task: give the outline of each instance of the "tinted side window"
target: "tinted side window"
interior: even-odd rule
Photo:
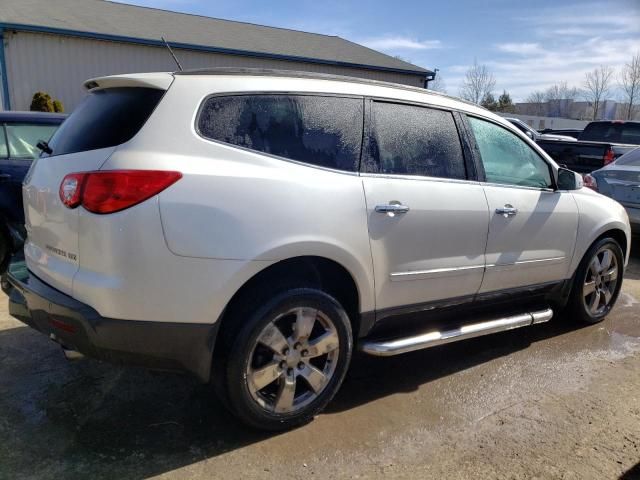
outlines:
[[[448,112],[429,108],[379,102],[373,102],[372,118],[371,153],[376,171],[382,173],[439,177],[462,179],[466,178],[466,174],[461,144],[452,114]]]
[[[480,153],[485,172],[487,182],[523,186],[543,188],[551,188],[552,184],[549,166],[534,150],[521,139],[506,129],[487,121],[469,117],[469,121]]]
[[[127,87],[100,90],[90,93],[74,111],[71,116],[67,118],[49,141],[49,145],[53,151],[52,155],[60,155],[92,150],[120,145],[129,140],[140,130],[159,102],[165,91],[149,88]]]
[[[635,123],[635,124],[629,123],[622,125],[620,139],[621,143],[626,143],[631,144],[640,145],[640,124]]]
[[[57,128],[57,125],[45,125],[7,124],[6,128],[10,157],[17,158],[33,159],[39,157],[40,151],[35,145],[41,140],[48,141]]]
[[[199,130],[203,137],[319,166],[351,171],[358,170],[362,138],[363,104],[362,99],[298,95],[242,95],[244,96],[210,97],[203,106],[198,121]]]

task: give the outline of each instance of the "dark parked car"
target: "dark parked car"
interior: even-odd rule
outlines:
[[[64,120],[67,115],[38,112],[10,112],[0,112],[0,272],[4,272],[9,255],[22,245],[25,234],[24,227],[24,215],[21,189],[23,180],[29,169],[33,160],[39,156],[40,151],[35,145],[41,140],[48,141],[53,133]]]
[[[590,173],[609,164],[619,157],[640,145],[640,122],[610,121],[597,121],[589,123],[579,135],[577,141],[538,140],[536,141],[557,163],[582,174]]]

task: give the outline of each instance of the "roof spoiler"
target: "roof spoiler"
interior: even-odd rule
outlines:
[[[165,72],[159,73],[147,73],[135,74],[117,75],[93,78],[84,82],[84,87],[89,91],[97,90],[105,88],[130,87],[134,87],[151,88],[163,90],[167,90],[175,78],[172,73]]]

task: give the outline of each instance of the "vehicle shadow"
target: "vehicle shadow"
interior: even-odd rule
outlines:
[[[639,462],[621,475],[618,480],[636,480],[640,479],[640,462]]]
[[[134,368],[123,368],[90,360],[68,364],[55,344],[25,326],[0,331],[0,434],[13,441],[0,443],[0,478],[41,478],[66,477],[83,472],[91,472],[91,478],[141,479],[200,462],[266,439],[276,435],[247,429],[231,416],[211,393],[210,388],[184,376],[156,373]],[[551,323],[390,358],[376,358],[356,354],[351,370],[341,390],[328,408],[329,413],[343,412],[396,393],[416,390],[424,384],[528,347],[532,343],[580,328],[577,324],[559,319]]]

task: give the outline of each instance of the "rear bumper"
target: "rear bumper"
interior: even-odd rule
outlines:
[[[209,381],[212,355],[219,322],[212,324],[200,324],[171,322],[137,321],[105,318],[92,308],[55,289],[43,282],[26,268],[24,261],[10,264],[8,276],[9,286],[5,285],[5,290],[9,297],[9,312],[12,316],[71,350],[76,350],[87,356],[115,363],[135,365],[156,369],[189,372],[205,383]]]

